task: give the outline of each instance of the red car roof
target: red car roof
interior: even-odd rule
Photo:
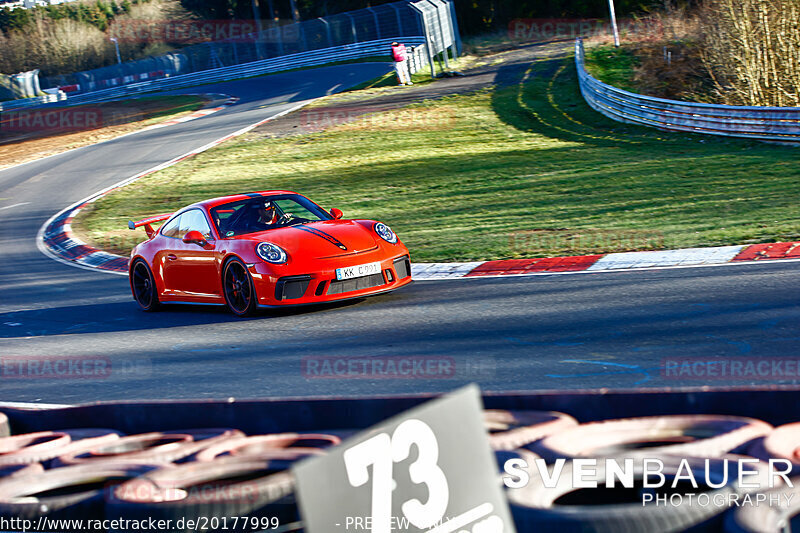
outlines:
[[[271,190],[267,191],[260,191],[244,193],[221,197],[205,200],[192,205],[197,206],[201,206],[209,209],[228,203],[236,201],[244,200],[258,196],[267,196],[285,194],[299,194],[295,192],[284,190]]]

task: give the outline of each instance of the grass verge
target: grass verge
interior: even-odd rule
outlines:
[[[64,108],[38,108],[21,110],[18,114],[34,116],[38,113],[48,113],[58,118],[63,113],[67,118],[76,116],[83,110],[90,112],[97,118],[98,127],[87,130],[70,131],[42,128],[25,128],[18,132],[6,127],[5,117],[0,116],[0,169],[79,147],[107,140],[123,134],[130,133],[154,124],[183,116],[202,107],[207,101],[204,97],[188,96],[158,96]]]
[[[142,236],[123,229],[127,220],[173,210],[198,200],[231,193],[278,188],[299,191],[326,207],[339,207],[348,218],[372,218],[388,222],[410,248],[415,261],[477,260],[761,242],[800,238],[800,153],[797,148],[664,132],[612,122],[587,107],[579,91],[572,59],[534,62],[527,72],[508,72],[517,82],[503,88],[422,102],[312,134],[273,139],[242,137],[125,187],[97,202],[72,225],[82,237],[104,248],[124,253]]]
[[[640,60],[631,48],[625,47],[615,47],[610,45],[587,47],[585,51],[585,67],[590,74],[601,81],[619,88],[633,92],[637,92],[637,87],[634,82],[635,68],[640,64]]]

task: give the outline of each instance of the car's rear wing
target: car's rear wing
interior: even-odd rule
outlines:
[[[148,238],[152,238],[155,233],[155,231],[151,225],[151,224],[164,221],[171,217],[173,213],[169,213],[165,214],[152,216],[138,221],[128,221],[128,227],[130,230],[134,230],[139,227],[143,226],[147,234]]]

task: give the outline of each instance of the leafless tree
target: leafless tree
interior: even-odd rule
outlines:
[[[703,62],[722,100],[730,104],[789,107],[800,106],[800,0],[707,0],[703,12],[703,31],[702,56]]]

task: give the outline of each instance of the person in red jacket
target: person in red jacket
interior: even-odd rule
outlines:
[[[408,60],[407,51],[405,45],[394,41],[391,46],[391,50],[399,85],[413,85],[408,68]]]

